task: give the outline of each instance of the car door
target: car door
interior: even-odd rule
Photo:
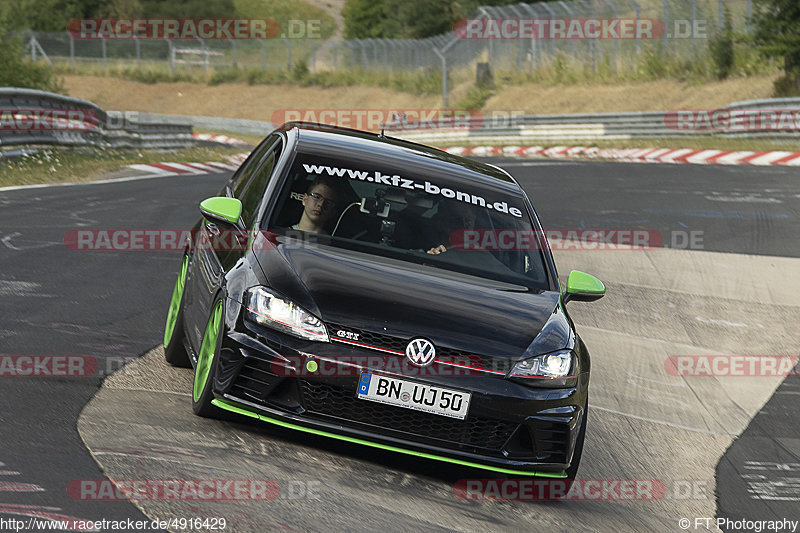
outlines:
[[[204,218],[196,238],[197,246],[194,256],[192,290],[195,300],[192,305],[192,322],[195,326],[191,336],[194,351],[199,350],[203,333],[215,296],[224,282],[224,276],[246,253],[247,236],[222,227]],[[252,164],[248,165],[226,188],[226,195],[240,199],[242,203],[242,213],[240,223],[243,228],[253,229],[254,219],[267,187],[274,173],[277,161],[283,149],[283,141],[281,135],[273,134],[257,148],[261,153],[260,157],[254,157]]]

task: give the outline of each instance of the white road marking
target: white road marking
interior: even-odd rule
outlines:
[[[590,409],[595,409],[630,418],[666,426],[687,431],[711,435],[720,436],[736,437],[736,434],[723,432],[716,432],[704,429],[680,425],[669,422],[636,415],[594,405],[590,404]]]
[[[699,316],[696,316],[695,319],[700,322],[710,324],[741,328],[744,327],[744,328],[748,327],[746,323],[731,322],[726,320],[720,319],[712,319]]]

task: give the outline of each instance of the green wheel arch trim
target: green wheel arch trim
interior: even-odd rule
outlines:
[[[195,373],[193,388],[193,398],[196,403],[199,400],[208,379],[220,332],[221,324],[223,302],[221,300],[215,305],[205,331],[199,352]]]
[[[566,292],[575,294],[579,293],[600,294],[605,294],[607,288],[599,279],[592,275],[576,270],[572,270],[568,276]]]
[[[168,346],[172,338],[179,312],[183,294],[185,288],[185,284],[188,267],[188,256],[184,255],[180,270],[174,287],[172,297],[168,311],[167,316],[164,335],[164,347]]]
[[[562,479],[567,477],[566,472],[534,472],[510,469],[498,467],[436,455],[378,443],[366,440],[310,428],[272,418],[241,407],[225,400],[215,399],[210,403],[220,408],[242,415],[287,428],[317,435],[385,450],[459,465],[484,470],[513,475]]]

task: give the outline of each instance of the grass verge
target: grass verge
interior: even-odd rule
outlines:
[[[11,160],[0,160],[0,187],[49,183],[58,183],[92,181],[107,178],[109,174],[131,164],[166,162],[192,162],[225,161],[225,156],[242,152],[242,149],[197,147],[173,152],[139,151],[128,151],[96,148],[68,149],[49,147],[29,155]]]

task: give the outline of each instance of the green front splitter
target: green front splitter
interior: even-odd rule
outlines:
[[[567,478],[566,472],[535,472],[516,470],[497,467],[421,452],[406,449],[377,443],[365,440],[314,429],[275,419],[238,406],[226,400],[214,399],[211,404],[223,409],[266,422],[291,429],[380,449],[459,465],[473,468],[486,470],[505,474],[536,477],[559,478]]]

